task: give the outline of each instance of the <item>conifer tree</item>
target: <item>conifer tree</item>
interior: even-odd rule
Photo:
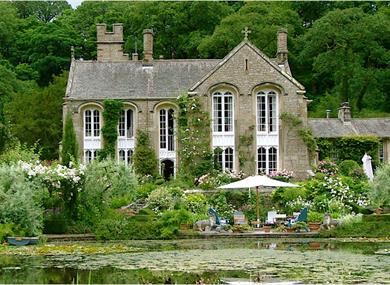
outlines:
[[[142,176],[149,175],[156,177],[158,172],[157,169],[157,159],[154,151],[150,144],[150,140],[148,134],[138,129],[137,133],[137,137],[134,155],[133,163],[135,171],[137,174]]]
[[[62,144],[62,150],[61,154],[62,164],[68,166],[72,159],[76,162],[78,161],[78,145],[74,129],[72,117],[70,113],[67,113],[64,130]]]

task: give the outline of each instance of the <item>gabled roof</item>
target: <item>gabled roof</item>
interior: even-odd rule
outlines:
[[[72,62],[67,87],[66,96],[70,99],[82,100],[117,99],[152,98],[174,98],[188,91],[188,88],[196,82],[219,63],[220,59],[190,59],[188,60],[153,60],[153,66],[144,66],[141,61],[109,62],[87,61],[77,60]]]
[[[383,118],[361,119],[353,119],[349,122],[345,123],[338,119],[329,119],[323,118],[321,119],[308,119],[308,126],[312,129],[314,137],[333,138],[355,135],[371,135],[376,136],[380,138],[390,138],[390,118]]]
[[[274,62],[267,56],[263,53],[256,47],[247,40],[244,40],[237,46],[227,55],[210,71],[204,76],[194,85],[189,89],[189,91],[193,91],[198,87],[207,79],[211,76],[219,69],[231,58],[241,49],[245,46],[247,46],[250,48],[262,58],[272,67],[285,77],[300,89],[303,90],[305,89],[303,85],[299,83],[299,82],[286,72]]]

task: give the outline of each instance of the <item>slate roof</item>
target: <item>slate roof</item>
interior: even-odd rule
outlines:
[[[383,118],[361,119],[352,119],[351,122],[343,123],[341,120],[332,118],[328,119],[325,118],[321,119],[312,119],[308,118],[308,126],[312,129],[314,137],[323,137],[327,138],[334,137],[340,137],[354,135],[373,135],[382,138],[390,138],[390,118]]]
[[[149,66],[143,66],[141,61],[109,62],[85,61],[77,60],[72,62],[70,71],[66,96],[70,99],[88,100],[99,99],[114,99],[155,98],[174,98],[186,91],[219,63],[221,59],[191,59],[189,60],[153,60],[153,67]]]

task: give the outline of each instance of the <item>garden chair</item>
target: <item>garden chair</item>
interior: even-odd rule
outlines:
[[[300,212],[296,218],[289,219],[288,222],[287,226],[291,227],[294,224],[298,222],[307,222],[308,216],[308,208],[304,207],[306,208],[302,208]]]
[[[277,211],[268,211],[267,215],[267,219],[265,223],[267,225],[275,225],[276,221]]]

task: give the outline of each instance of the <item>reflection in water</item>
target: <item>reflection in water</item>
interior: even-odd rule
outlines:
[[[389,248],[389,243],[340,243],[323,240],[297,240],[219,239],[211,240],[151,241],[128,241],[126,245],[141,249],[137,252],[114,253],[108,254],[84,254],[80,253],[42,256],[0,255],[0,283],[38,283],[57,284],[61,283],[72,284],[137,283],[142,284],[155,283],[166,284],[177,283],[181,284],[220,283],[229,280],[245,280],[254,282],[299,281],[310,283],[383,283],[390,282],[388,274],[390,270],[390,257],[372,255],[379,249]],[[88,246],[99,246],[106,247],[113,244],[88,243]],[[67,243],[61,243],[62,248]]]

